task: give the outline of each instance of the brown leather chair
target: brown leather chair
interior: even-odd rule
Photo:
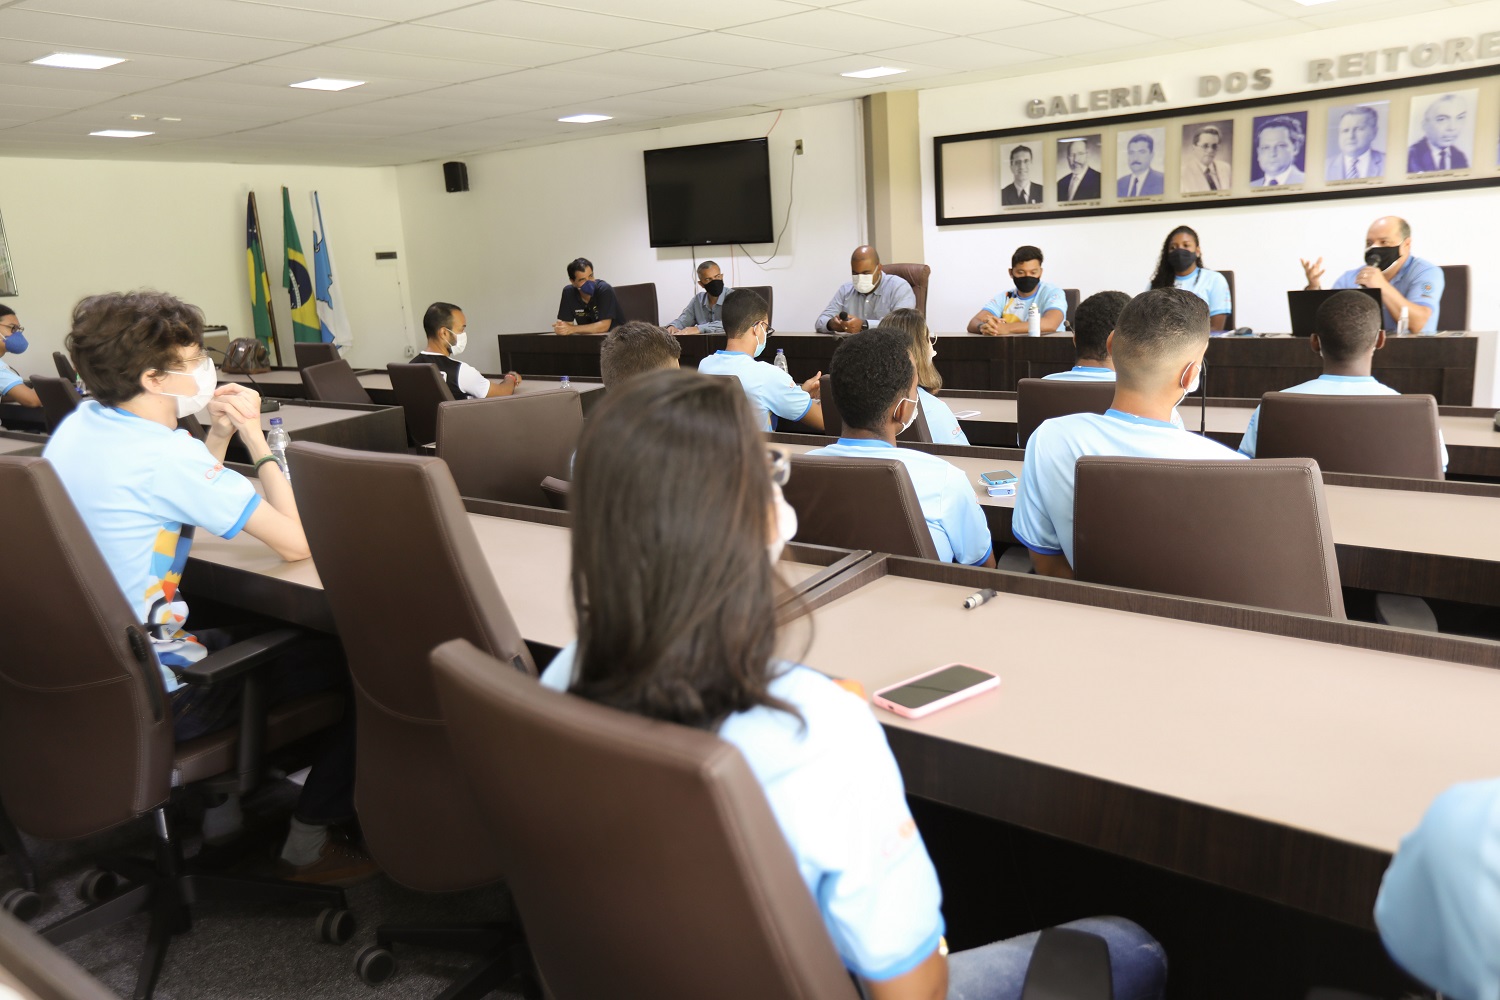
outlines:
[[[549,476],[542,480],[540,487],[549,507],[564,511],[568,509],[568,500],[571,489],[571,481]]]
[[[1316,460],[1320,468],[1328,472],[1443,480],[1444,476],[1438,411],[1435,399],[1428,395],[1377,396],[1335,396],[1274,392],[1262,397],[1256,452],[1258,458],[1306,457]]]
[[[344,941],[352,930],[341,889],[209,874],[182,860],[181,845],[167,806],[172,787],[197,783],[216,790],[248,790],[258,779],[261,752],[286,746],[337,722],[345,708],[342,695],[322,693],[257,712],[253,670],[300,636],[295,629],[276,630],[216,652],[179,673],[188,684],[211,684],[246,675],[245,724],[174,746],[171,708],[151,643],[50,464],[39,458],[0,457],[0,498],[11,524],[24,527],[7,538],[8,557],[18,565],[47,566],[49,572],[0,601],[0,629],[8,638],[0,675],[0,798],[19,831],[47,840],[73,840],[100,834],[151,813],[156,861],[112,860],[103,867],[122,879],[117,894],[43,930],[43,937],[57,945],[142,913],[150,914],[150,927],[134,995],[150,997],[171,937],[190,927],[196,902],[207,900],[319,903],[329,908],[318,920],[324,939]],[[94,898],[107,893],[106,880],[95,875],[84,882]]]
[[[1345,616],[1339,575],[1318,464],[1308,459],[1197,461],[1086,456],[1077,460],[1073,539],[1075,577],[1083,581],[1340,619]]]
[[[1020,380],[1017,387],[1017,447],[1025,447],[1030,437],[1044,420],[1076,413],[1103,413],[1111,407],[1116,385],[1112,382],[1096,382],[1029,378]]]
[[[584,426],[580,396],[569,388],[505,397],[440,403],[437,420],[437,456],[446,462],[462,496],[545,507],[548,502],[540,484],[545,477],[570,478],[571,462]]]
[[[896,459],[791,455],[791,474],[783,490],[785,498],[798,514],[798,541],[833,547],[859,549],[937,560],[938,554],[906,468]]]
[[[717,1000],[784,998],[855,1000],[856,995],[761,788],[737,749],[709,733],[645,719],[548,690],[460,640],[442,645],[433,655],[437,690],[456,761],[478,801],[508,875],[542,978],[554,1000],[713,997]],[[516,817],[546,817],[546,822],[517,822]]]
[[[0,915],[0,968],[4,968],[7,981],[14,983],[16,992],[5,995],[16,1000],[117,1000],[115,995],[62,952],[47,942],[32,930],[9,916]]]
[[[31,377],[31,384],[39,399],[47,432],[54,433],[62,421],[76,409],[80,399],[73,382],[51,376],[35,375]]]
[[[294,344],[295,359],[298,368],[303,369],[340,360],[341,356],[336,344],[329,342],[304,343],[299,342]]]
[[[387,365],[397,403],[403,408],[411,444],[420,447],[434,443],[437,437],[437,406],[454,398],[436,365],[392,363]]]
[[[76,385],[77,374],[68,356],[64,352],[56,351],[52,354],[58,377]]]
[[[925,317],[931,269],[929,265],[916,263],[894,263],[882,265],[882,270],[902,277],[912,286],[916,300],[916,307]]]
[[[774,327],[773,290],[773,286],[734,286],[737,288],[743,288],[747,290],[756,292],[764,299],[767,305],[768,317],[768,323]]]
[[[1235,274],[1234,270],[1222,270],[1218,272],[1224,276],[1230,293],[1231,309],[1226,318],[1225,329],[1231,331],[1236,329],[1237,298],[1236,293]]]
[[[296,466],[299,509],[355,683],[358,734],[355,802],[366,844],[388,876],[406,886],[426,892],[452,891],[497,882],[506,869],[463,779],[446,737],[447,721],[437,702],[428,656],[433,647],[454,637],[470,640],[534,683],[535,665],[487,565],[448,467],[439,459],[348,450],[297,441],[288,449]],[[356,969],[367,982],[379,982],[394,972],[393,943],[405,943],[479,951],[483,958],[447,996],[479,997],[498,986],[511,972],[515,930],[496,923],[445,928],[382,926],[375,946],[360,953]]]
[[[328,402],[355,404],[372,404],[371,397],[360,383],[349,363],[341,359],[303,367],[300,374],[309,399]]]
[[[1064,288],[1063,291],[1065,297],[1065,301],[1067,316],[1068,328],[1071,329],[1071,323],[1081,299],[1081,291],[1076,288]]]
[[[824,433],[837,437],[843,434],[843,422],[841,414],[837,408],[832,387],[832,376],[826,373],[820,378],[820,400],[824,421]],[[925,443],[932,443],[932,438],[930,428],[924,411],[919,405],[917,417],[909,427],[898,435],[897,441]]]
[[[1470,269],[1468,265],[1441,265],[1445,280],[1444,290],[1439,305],[1438,329],[1450,331],[1467,331],[1469,327],[1470,295]]]
[[[659,326],[659,305],[655,282],[626,285],[616,285],[611,287],[627,321],[640,320]]]

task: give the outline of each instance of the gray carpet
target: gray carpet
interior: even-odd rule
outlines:
[[[376,1000],[436,997],[473,959],[456,953],[397,947],[398,973],[380,986],[367,986],[352,973],[357,951],[374,941],[374,930],[380,923],[441,923],[506,920],[513,913],[508,892],[500,884],[451,894],[418,894],[379,876],[345,891],[358,927],[351,942],[342,946],[321,943],[315,935],[316,906],[290,907],[212,903],[197,906],[194,929],[173,939],[155,995],[160,1000],[346,1000]],[[76,843],[51,843],[25,838],[39,871],[44,910],[30,925],[38,930],[85,907],[76,890],[95,859],[111,856],[150,857],[151,841],[146,819],[108,833]],[[139,916],[65,945],[63,951],[120,996],[130,997],[146,935],[147,917]],[[283,824],[298,789],[284,781],[264,789],[245,803],[247,812]],[[0,892],[19,884],[14,867],[0,858]],[[184,839],[186,854],[198,851],[197,837]],[[499,991],[492,996],[509,1000],[517,995]],[[183,811],[191,821],[191,802]]]

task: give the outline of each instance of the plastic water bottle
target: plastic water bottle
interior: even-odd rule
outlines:
[[[87,395],[87,391],[81,378],[82,377],[75,374],[75,382],[74,387],[75,391],[80,397],[84,397]]]
[[[1399,314],[1396,331],[1396,336],[1406,336],[1409,332],[1409,311],[1408,307],[1403,306]]]
[[[774,360],[774,366],[784,372],[789,373],[789,366],[784,354],[784,349],[778,348]]]
[[[1037,305],[1033,303],[1029,308],[1027,319],[1027,335],[1031,337],[1041,337],[1041,319],[1040,312]]]
[[[290,477],[286,454],[286,450],[290,441],[289,435],[283,426],[282,418],[273,416],[270,420],[271,429],[267,436],[267,444],[289,482]]]
[[[565,375],[560,376],[560,387],[566,389],[571,388],[569,376]]]

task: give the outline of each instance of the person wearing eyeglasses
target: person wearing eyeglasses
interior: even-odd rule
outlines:
[[[27,386],[22,377],[3,360],[8,355],[23,353],[29,346],[24,334],[24,330],[13,310],[0,304],[0,400],[30,407],[40,407],[40,401],[34,390]]]
[[[727,345],[699,362],[698,371],[703,374],[734,376],[760,415],[763,430],[774,431],[777,419],[798,421],[815,430],[823,430],[824,424],[820,401],[821,371],[800,385],[776,366],[758,360],[766,348],[768,338],[774,331],[768,323],[769,306],[756,291],[741,288],[726,297],[722,313]]]
[[[1180,190],[1184,193],[1196,193],[1229,189],[1232,183],[1231,165],[1228,160],[1219,158],[1220,149],[1224,142],[1224,136],[1219,126],[1210,124],[1196,128],[1187,147],[1183,151],[1183,161]]]
[[[700,288],[678,317],[665,328],[668,333],[689,335],[701,333],[723,333],[722,303],[731,290],[724,281],[721,268],[713,261],[705,261],[697,267],[697,282]]]

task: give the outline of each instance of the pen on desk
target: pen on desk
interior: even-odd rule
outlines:
[[[971,610],[987,602],[998,595],[997,590],[986,588],[978,591],[964,600],[963,607],[967,610]]]

